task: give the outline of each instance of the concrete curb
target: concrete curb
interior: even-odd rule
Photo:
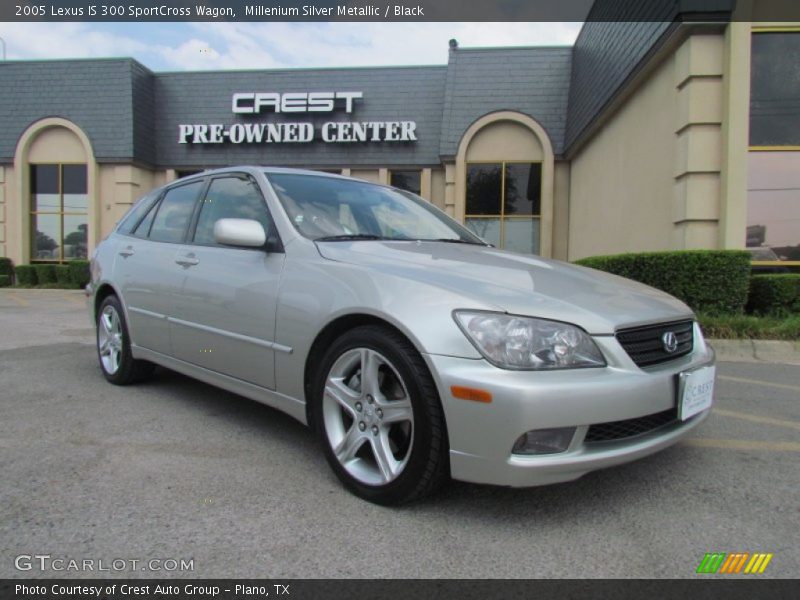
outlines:
[[[762,362],[800,365],[800,341],[752,340],[708,339],[707,341],[715,351],[717,355],[717,360],[722,361],[764,363]]]

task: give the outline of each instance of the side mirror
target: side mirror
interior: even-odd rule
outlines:
[[[217,243],[225,245],[243,247],[261,248],[265,245],[267,238],[264,228],[258,221],[249,219],[228,218],[224,218],[216,221],[214,225],[214,238]]]

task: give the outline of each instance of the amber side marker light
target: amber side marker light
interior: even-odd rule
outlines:
[[[451,386],[450,390],[454,398],[456,398],[478,402],[485,403],[492,403],[492,397],[491,393],[485,390],[478,389],[460,386]]]

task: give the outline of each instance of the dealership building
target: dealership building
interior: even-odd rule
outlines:
[[[242,164],[282,165],[328,171],[415,191],[499,247],[567,260],[618,252],[710,248],[753,248],[754,260],[800,262],[800,23],[769,23],[753,7],[750,21],[711,20],[693,23],[683,12],[693,1],[647,3],[671,8],[640,22],[587,21],[572,47],[464,48],[452,41],[446,66],[182,72],[153,72],[133,59],[0,61],[0,254],[20,264],[38,261],[60,262],[86,257],[136,200],[151,189],[199,170]]]

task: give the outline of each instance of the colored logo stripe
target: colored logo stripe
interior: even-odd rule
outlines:
[[[745,562],[749,557],[749,553],[731,553],[723,564],[720,570],[720,573],[729,573],[727,574],[739,573],[744,566]]]
[[[726,556],[726,553],[706,553],[703,559],[697,569],[696,573],[716,573]]]
[[[706,574],[712,574],[716,573],[725,574],[759,574],[764,572],[767,566],[773,557],[773,553],[757,553],[751,554],[747,552],[740,552],[736,553],[706,553],[696,571],[697,573]]]
[[[771,553],[755,553],[745,569],[743,573],[763,573],[774,555]]]

